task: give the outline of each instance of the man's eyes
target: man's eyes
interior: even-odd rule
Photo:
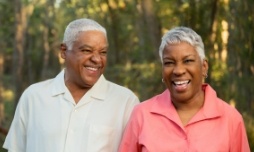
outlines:
[[[100,54],[105,55],[107,55],[107,51],[101,51]]]
[[[89,54],[95,52],[93,50],[87,49],[83,49],[79,51],[85,54]],[[107,55],[107,51],[100,51],[99,54],[102,55]]]
[[[192,59],[187,59],[183,61],[185,62],[183,63],[190,63],[196,61]]]
[[[92,50],[86,49],[81,49],[83,50],[79,50],[84,53],[88,53],[92,52]]]

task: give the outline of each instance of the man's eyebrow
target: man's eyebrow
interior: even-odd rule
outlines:
[[[190,55],[186,55],[185,58],[187,57],[191,57],[191,56],[195,57],[197,55],[193,54],[188,54]]]
[[[79,48],[78,46],[78,49],[89,48],[93,48],[90,46],[85,44],[83,46],[82,44]]]
[[[83,46],[82,44],[79,48],[78,46],[78,49],[88,48],[91,48],[92,50],[93,47],[85,44]],[[109,45],[105,45],[102,49],[108,49],[109,47]]]

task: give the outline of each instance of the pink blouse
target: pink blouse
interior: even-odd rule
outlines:
[[[194,117],[190,120],[186,126],[183,126],[179,117],[170,99],[170,94],[168,90],[166,90],[161,94],[154,97],[137,105],[134,110],[127,126],[119,148],[119,152],[230,152],[250,152],[250,150],[242,117],[238,111],[217,97],[216,93],[209,85],[205,84],[204,86],[205,92],[205,100],[204,105]]]

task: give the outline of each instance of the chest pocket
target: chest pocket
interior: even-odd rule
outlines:
[[[114,129],[107,126],[94,125],[90,125],[89,129],[88,146],[87,144],[88,148],[87,151],[90,152],[110,152],[114,151],[111,149],[114,147],[115,141],[115,131]]]

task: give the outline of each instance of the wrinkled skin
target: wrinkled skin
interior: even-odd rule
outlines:
[[[179,103],[198,103],[202,104],[204,100],[204,92],[202,89],[203,78],[206,74],[208,69],[208,64],[206,60],[201,61],[201,59],[197,52],[196,52],[194,47],[184,42],[177,44],[171,44],[166,46],[163,52],[163,58],[162,69],[163,69],[162,73],[165,84],[170,91],[173,103],[176,105]]]
[[[70,91],[76,102],[78,102],[81,97],[95,84],[101,75],[104,71],[106,66],[107,58],[108,43],[105,34],[99,31],[86,31],[80,33],[77,39],[73,44],[72,50],[68,50],[65,44],[61,44],[61,56],[65,61],[66,68],[65,69],[65,84]]]

